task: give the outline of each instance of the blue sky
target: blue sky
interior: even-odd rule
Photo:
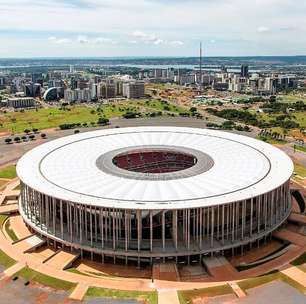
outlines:
[[[299,55],[306,54],[306,0],[183,0],[0,0],[0,57],[97,56],[193,56],[197,55],[199,42],[203,42],[205,55],[212,56],[275,55]]]

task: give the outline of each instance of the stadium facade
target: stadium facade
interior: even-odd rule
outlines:
[[[273,146],[245,136],[213,130],[175,127],[135,127],[94,131],[61,138],[39,146],[24,155],[18,162],[17,172],[21,182],[21,193],[19,201],[20,212],[26,224],[33,230],[52,243],[62,245],[96,257],[116,259],[151,262],[157,259],[189,259],[193,256],[222,253],[251,244],[269,235],[287,219],[291,208],[289,184],[294,165],[288,156]]]

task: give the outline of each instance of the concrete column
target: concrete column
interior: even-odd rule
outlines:
[[[203,227],[203,210],[204,209],[200,208],[200,231],[199,242],[200,250],[202,250],[202,241],[203,237],[202,235],[203,229],[202,231]]]
[[[142,233],[142,217],[141,217],[142,215],[141,210],[137,210],[137,235],[138,251],[139,253],[141,249]]]
[[[100,226],[101,242],[101,246],[103,250],[104,248],[104,229],[103,214],[103,208],[100,207],[99,209],[100,217]]]
[[[214,243],[214,231],[215,227],[214,227],[215,209],[214,211],[215,207],[211,207],[211,245],[210,243],[211,248],[213,247]]]
[[[151,209],[149,212],[149,220],[150,224],[149,222],[150,228],[150,251],[152,254],[153,250],[153,212]]]
[[[224,225],[225,227],[224,218],[224,211],[225,207],[223,203],[222,208],[222,221],[221,219],[222,223],[222,232],[221,230],[222,238],[222,245],[224,245],[224,227],[225,229]]]
[[[60,220],[61,238],[63,239],[64,232],[63,225],[63,202],[64,201],[60,200]]]
[[[90,204],[89,211],[90,221],[89,226],[90,224],[90,246],[93,247],[93,230],[92,215],[92,207]],[[87,206],[85,206],[86,208],[87,210]]]
[[[172,216],[173,233],[172,231],[173,235],[173,238],[175,250],[177,251],[178,247],[177,232],[177,210],[173,210],[172,213],[173,218]]]
[[[112,227],[113,233],[112,237],[113,243],[112,241],[113,245],[113,250],[117,249],[116,248],[116,216],[115,209],[113,209],[112,212],[112,218],[111,216],[112,222]]]
[[[165,250],[165,212],[163,209],[162,214],[162,248],[164,252]]]

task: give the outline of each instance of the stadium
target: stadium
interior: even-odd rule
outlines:
[[[101,261],[149,263],[171,259],[179,262],[214,254],[231,254],[267,237],[289,217],[291,206],[289,183],[293,170],[293,163],[287,155],[273,146],[249,137],[214,130],[176,127],[136,127],[93,131],[65,137],[40,145],[24,155],[17,164],[17,173],[21,181],[21,194],[19,198],[19,210],[27,226],[47,240],[49,244],[80,251],[81,256],[90,256]]]

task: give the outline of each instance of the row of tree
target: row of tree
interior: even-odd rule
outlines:
[[[80,123],[67,123],[59,125],[59,128],[62,130],[72,129],[80,127],[84,127],[85,128],[91,126],[93,127],[97,125],[102,126],[107,125],[110,123],[108,118],[100,117],[97,122],[93,122],[87,123],[88,122]]]
[[[4,140],[6,144],[10,144],[15,142],[16,143],[20,143],[21,141],[25,142],[29,140],[33,140],[37,137],[33,134],[31,134],[27,136],[23,135],[24,136],[16,136],[13,138],[5,138],[5,140]],[[45,133],[41,133],[41,138],[45,139],[48,136]]]

